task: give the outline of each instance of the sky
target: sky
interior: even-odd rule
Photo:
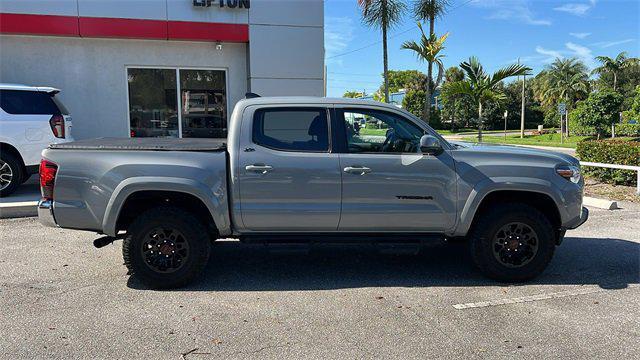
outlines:
[[[449,36],[446,42],[444,67],[455,66],[473,55],[478,57],[487,70],[492,71],[519,60],[537,72],[558,57],[582,59],[590,69],[598,65],[595,56],[603,55],[613,57],[622,51],[627,51],[629,56],[640,57],[640,0],[451,0],[449,11],[442,19],[436,21],[436,33],[440,35],[448,32]],[[365,91],[370,94],[377,90],[382,80],[382,47],[380,31],[362,24],[361,13],[356,0],[325,0],[325,63],[327,67],[328,96],[341,96],[347,90]],[[412,51],[399,49],[405,40],[419,40],[419,31],[414,20],[408,13],[402,22],[389,32],[389,70],[417,69],[426,72],[426,64],[417,60]],[[407,7],[412,8],[410,0]]]

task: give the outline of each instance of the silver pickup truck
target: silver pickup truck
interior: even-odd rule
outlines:
[[[206,265],[214,240],[234,237],[245,242],[362,242],[384,244],[438,240],[467,240],[474,264],[490,278],[509,282],[524,281],[542,273],[567,230],[584,224],[589,214],[582,206],[583,181],[577,159],[567,155],[524,148],[450,143],[412,114],[387,104],[359,100],[300,97],[284,98],[251,98],[238,102],[230,118],[228,139],[169,139],[147,138],[86,140],[54,145],[44,151],[40,170],[42,197],[39,207],[39,219],[46,225],[97,232],[104,235],[93,243],[98,247],[123,238],[123,260],[132,274],[153,288],[181,287],[194,279]]]

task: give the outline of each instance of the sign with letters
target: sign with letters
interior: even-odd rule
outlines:
[[[211,7],[217,5],[221,8],[227,7],[230,8],[243,8],[250,9],[250,0],[193,0],[193,6],[196,7],[206,7],[204,8]]]

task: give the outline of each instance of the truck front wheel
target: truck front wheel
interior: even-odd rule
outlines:
[[[526,204],[520,204],[514,203],[497,205],[481,215],[474,225],[470,235],[470,246],[472,259],[481,272],[490,278],[500,281],[509,282],[519,282],[531,279],[542,273],[552,259],[555,249],[554,233],[552,225],[545,215],[536,209]]]
[[[131,273],[146,285],[152,288],[172,288],[185,286],[191,282],[202,272],[208,261],[210,252],[210,241],[207,230],[204,225],[187,212],[177,208],[162,207],[149,210],[140,215],[128,228],[126,237],[123,242],[123,256],[125,264]]]

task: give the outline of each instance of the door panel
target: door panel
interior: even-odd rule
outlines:
[[[342,171],[342,211],[339,229],[344,231],[439,232],[451,229],[455,225],[456,211],[456,183],[455,162],[447,150],[437,156],[423,155],[419,148],[420,138],[431,131],[424,124],[420,124],[400,114],[387,110],[346,108],[336,110],[336,118],[342,126],[336,125],[337,131],[344,131],[344,153],[340,154],[340,167]]]
[[[265,115],[260,115],[265,109],[247,111],[243,119],[240,147],[238,170],[242,220],[246,231],[269,232],[332,231],[337,229],[340,214],[341,178],[338,155],[329,153],[328,127],[327,110],[298,107],[293,109],[270,108],[272,112]],[[260,116],[265,116],[260,129],[255,129],[252,122]],[[266,123],[274,119],[279,121]]]
[[[421,232],[442,231],[453,228],[456,212],[455,203],[456,185],[452,159],[446,151],[437,157],[419,154],[340,154],[340,166],[343,170],[348,167],[364,167],[370,169],[365,173],[343,172],[343,188],[342,211],[339,230],[350,231],[417,231]]]

